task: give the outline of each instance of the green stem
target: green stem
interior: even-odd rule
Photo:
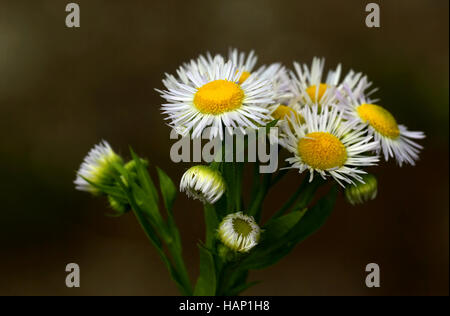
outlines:
[[[189,275],[182,256],[181,249],[181,248],[173,244],[169,245],[168,244],[168,249],[172,256],[174,264],[175,270],[176,270],[184,289],[184,295],[192,296],[193,292]]]
[[[235,281],[236,276],[237,278],[236,269],[236,264],[233,262],[228,262],[223,268],[221,272],[220,279],[219,288],[218,286],[217,295],[220,296],[226,296],[231,287]]]
[[[325,183],[323,179],[315,178],[312,182],[308,182],[308,180],[305,176],[301,184],[298,188],[285,204],[281,207],[279,211],[276,212],[272,218],[273,219],[277,218],[281,216],[288,210],[294,206],[294,210],[300,210],[306,207],[312,199],[316,191],[321,185]]]
[[[299,200],[294,207],[294,210],[299,210],[303,209],[308,206],[309,202],[310,203],[319,187],[326,183],[324,179],[317,177],[315,179],[307,185],[303,194],[301,195]]]
[[[283,169],[281,170],[280,170],[273,180],[272,179],[271,186],[273,186],[279,182],[287,173],[290,170],[288,169]]]
[[[259,163],[257,162],[254,163],[253,174],[253,181],[251,190],[250,199],[252,201],[254,200],[258,192],[258,189],[260,185]]]
[[[305,178],[297,189],[288,200],[280,209],[278,212],[276,212],[272,218],[274,219],[279,217],[283,215],[289,208],[291,208],[305,188],[306,185],[307,187],[308,182],[306,178]]]
[[[153,245],[156,249],[161,259],[166,265],[171,275],[175,272],[180,278],[181,283],[176,282],[177,285],[180,291],[183,295],[192,295],[192,290],[186,268],[180,254],[172,254],[173,248],[171,252],[174,260],[175,266],[174,268],[169,259],[162,249],[161,242],[154,232],[152,227],[141,211],[137,211],[137,208],[133,207],[133,211],[138,221],[144,232]],[[169,247],[169,249],[173,247]]]
[[[271,179],[271,175],[272,174],[268,173],[263,175],[262,184],[261,184],[255,197],[251,202],[248,213],[250,214],[248,215],[254,216],[256,221],[260,221],[259,220],[261,213],[261,207],[264,200],[270,187]]]
[[[234,175],[236,178],[236,185],[234,193],[235,199],[235,204],[236,210],[241,210],[242,204],[242,186],[243,170],[244,164],[242,163],[236,163],[236,165]]]
[[[205,244],[208,249],[213,249],[215,240],[217,225],[218,227],[218,221],[216,212],[214,206],[210,204],[206,203],[205,202],[204,206],[205,232],[206,230]]]

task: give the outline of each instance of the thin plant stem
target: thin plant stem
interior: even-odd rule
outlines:
[[[264,200],[270,187],[271,179],[272,174],[268,173],[263,175],[262,184],[259,186],[258,191],[255,197],[252,201],[250,205],[249,211],[249,215],[254,216],[256,221],[260,221],[259,220],[261,213],[261,207]]]
[[[308,182],[307,178],[305,177],[301,184],[298,188],[285,204],[281,207],[279,211],[276,212],[272,218],[273,219],[277,218],[283,215],[287,211],[292,208],[295,210],[300,210],[306,207],[313,198],[315,193],[320,186],[326,182],[322,179],[316,178],[312,182]]]
[[[174,269],[177,274],[180,278],[181,283],[176,282],[179,288],[180,292],[184,295],[192,296],[192,289],[187,271],[180,253],[171,253],[174,251],[173,247],[168,247],[173,259],[175,265],[173,268],[172,264],[167,256],[164,252],[161,247],[161,242],[153,232],[151,225],[142,213],[133,208],[133,212],[144,232],[153,245],[156,249],[160,257],[169,269],[169,270]],[[174,271],[168,271],[172,274]]]
[[[205,244],[207,248],[212,249],[214,246],[216,231],[218,225],[218,221],[216,211],[213,205],[206,203],[205,202],[204,208],[205,230]]]

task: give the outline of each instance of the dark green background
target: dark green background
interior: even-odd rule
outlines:
[[[321,230],[302,244],[287,258],[269,269],[252,273],[250,279],[264,282],[243,293],[251,295],[448,295],[449,239],[448,118],[448,1],[375,1],[381,5],[381,29],[369,29],[364,25],[366,1],[121,1],[76,1],[81,7],[81,29],[65,28],[65,5],[70,1],[1,1],[0,5],[0,233],[0,294],[115,295],[170,295],[178,293],[162,264],[131,215],[117,219],[106,217],[107,205],[105,201],[74,190],[72,182],[84,155],[98,140],[107,139],[119,153],[126,155],[130,144],[138,153],[166,170],[177,182],[188,165],[171,163],[169,131],[159,110],[161,99],[154,88],[160,88],[164,71],[173,73],[180,64],[208,50],[215,53],[226,53],[230,45],[245,50],[255,49],[260,58],[258,64],[279,61],[290,66],[294,60],[309,63],[313,56],[325,56],[330,67],[342,62],[345,72],[351,68],[365,72],[380,90],[381,103],[412,130],[424,130],[428,137],[422,143],[425,147],[417,166],[398,168],[391,162],[375,169],[379,179],[379,198],[363,207],[351,207],[340,197],[332,217]],[[199,204],[180,194],[176,204],[176,217],[182,232],[187,264],[192,276],[198,273],[197,240],[203,237],[202,211]],[[265,208],[266,216],[275,210],[298,184],[299,176],[293,173],[269,195]],[[81,289],[65,288],[65,264],[75,262],[81,266]],[[377,262],[381,268],[381,289],[365,288],[365,264]]]

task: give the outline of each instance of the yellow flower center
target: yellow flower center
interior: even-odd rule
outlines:
[[[233,219],[233,228],[235,232],[244,237],[248,236],[252,231],[252,228],[248,222],[240,218],[237,218]]]
[[[275,111],[271,114],[274,119],[281,120],[285,119],[286,117],[290,117],[294,116],[295,119],[302,124],[306,123],[304,119],[297,111],[285,105],[280,104]]]
[[[343,166],[347,160],[347,152],[343,143],[335,136],[326,132],[315,132],[307,134],[304,138],[300,139],[298,143],[298,153],[303,162],[315,169],[324,170]]]
[[[318,90],[316,85],[313,85],[307,88],[306,91],[313,102],[315,102],[320,101],[326,91],[328,87],[327,84],[320,83]],[[317,91],[317,96],[316,94]]]
[[[202,113],[216,115],[235,110],[241,107],[244,96],[244,92],[237,83],[224,80],[216,80],[206,84],[199,88],[194,97],[194,106]]]
[[[395,119],[391,113],[382,107],[377,105],[371,104],[361,104],[357,109],[358,114],[363,121],[369,124],[378,132],[384,136],[393,139],[399,138],[400,132],[397,123]]]
[[[242,84],[251,74],[250,72],[244,71],[243,71],[240,77],[238,82],[240,83],[238,84]]]

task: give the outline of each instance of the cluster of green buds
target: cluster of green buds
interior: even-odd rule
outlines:
[[[96,196],[105,196],[117,216],[121,215],[129,211],[133,212],[147,236],[156,248],[162,260],[167,264],[172,277],[183,294],[192,296],[192,290],[187,271],[181,256],[182,247],[178,230],[173,219],[172,208],[176,193],[176,187],[164,171],[156,167],[159,179],[159,190],[150,177],[147,170],[148,162],[140,158],[131,150],[132,160],[126,163],[111,147],[107,142],[103,141],[92,149],[85,158],[78,171],[75,181],[76,189],[89,192]],[[160,212],[159,193],[163,198],[166,214],[165,218]]]
[[[120,179],[125,184],[127,180],[118,172],[117,168],[123,168],[130,174],[136,174],[136,164],[134,160],[124,163],[123,158],[114,151],[107,141],[102,141],[91,149],[78,170],[76,178],[74,182],[77,190],[88,192],[96,196],[101,195],[106,195],[110,206],[114,211],[116,215],[124,214],[130,210],[130,206],[126,197],[119,194],[114,194],[118,191],[110,189],[115,187],[119,190],[119,184],[116,179]],[[145,166],[149,165],[146,161],[141,159],[141,163]]]
[[[107,141],[102,141],[91,149],[81,165],[77,173],[77,176],[74,182],[77,190],[85,191],[97,196],[98,195],[106,194],[109,203],[112,209],[118,214],[123,214],[129,210],[129,206],[127,200],[119,195],[116,195],[111,192],[110,194],[106,193],[107,189],[106,188],[117,186],[116,179],[120,176],[115,167],[115,164],[122,166],[124,165],[123,159],[116,153],[114,151]]]

